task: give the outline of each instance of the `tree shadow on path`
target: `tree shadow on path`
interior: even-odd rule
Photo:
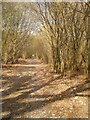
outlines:
[[[24,113],[34,111],[34,110],[42,108],[47,105],[56,101],[63,100],[67,98],[69,98],[73,97],[78,96],[77,93],[90,90],[89,84],[87,83],[83,83],[69,88],[68,89],[64,91],[60,93],[62,94],[52,95],[32,95],[28,96],[31,97],[28,99],[35,98],[46,98],[51,97],[47,100],[48,99],[44,100],[39,100],[39,99],[35,101],[31,101],[26,104],[27,103],[18,102],[18,100],[22,100],[21,101],[25,98],[21,96],[25,95],[24,94],[27,94],[27,97],[30,93],[31,92],[27,92],[21,95],[18,97],[7,100],[4,100],[3,106],[4,105],[5,107],[5,105],[9,103],[7,102],[11,103],[9,106],[9,108],[15,108],[13,109],[15,110],[11,109],[9,116],[5,116],[7,117],[11,117],[12,118],[16,116],[22,116]],[[8,111],[8,107],[6,110]]]
[[[22,116],[26,113],[29,112],[31,112],[35,110],[38,110],[43,107],[56,101],[58,101],[73,97],[78,96],[78,93],[85,91],[86,91],[90,90],[89,83],[84,82],[84,83],[73,86],[64,91],[59,94],[55,95],[49,94],[37,95],[33,95],[30,93],[34,93],[49,85],[53,82],[59,80],[61,80],[60,76],[54,78],[53,76],[52,78],[52,74],[46,75],[39,78],[35,75],[37,74],[32,74],[29,76],[21,76],[23,77],[15,76],[8,76],[10,77],[5,76],[3,77],[4,83],[5,84],[7,85],[8,89],[4,89],[3,93],[2,110],[4,112],[9,112],[9,114],[4,116],[5,119],[12,120],[17,117]],[[36,71],[36,67],[31,67],[31,68],[26,66],[26,68],[24,65],[24,71]],[[39,71],[37,72],[44,71],[45,68],[39,68]],[[37,61],[33,62],[33,60],[31,64],[35,64],[36,62]],[[25,101],[25,99],[28,99],[28,101]],[[10,95],[13,94],[13,96]],[[37,68],[38,70],[38,65]],[[46,72],[48,72],[47,70]],[[28,68],[30,69],[27,69]],[[34,85],[31,85],[32,84]],[[10,97],[7,97],[8,96]]]

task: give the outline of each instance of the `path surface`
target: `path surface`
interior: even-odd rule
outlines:
[[[71,81],[68,77],[60,78],[58,74],[52,73],[50,72],[50,68],[48,65],[44,64],[39,61],[35,59],[30,59],[32,60],[27,60],[18,64],[4,66],[2,74],[3,78],[2,83],[3,83],[2,87],[3,95],[2,101],[3,109],[2,117],[7,117],[12,120],[14,119],[12,118],[57,118],[55,117],[62,118],[88,118],[88,97],[86,96],[89,96],[87,91],[89,88],[88,84],[83,82],[82,77],[82,76],[72,78]]]

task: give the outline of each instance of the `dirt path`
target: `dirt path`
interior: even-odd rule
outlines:
[[[7,117],[12,120],[14,119],[12,118],[88,118],[88,99],[89,95],[87,90],[89,89],[89,86],[86,82],[85,84],[82,76],[77,76],[73,78],[70,80],[67,76],[63,78],[60,78],[59,75],[55,74],[56,73],[51,73],[48,65],[44,64],[39,61],[35,59],[31,59],[31,60],[24,61],[23,64],[15,64],[10,66],[3,67],[3,79],[2,81],[3,85],[2,89],[3,93],[2,103],[3,109],[2,117]]]

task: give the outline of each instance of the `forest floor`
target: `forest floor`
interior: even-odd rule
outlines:
[[[90,97],[90,95],[88,91],[89,89],[89,85],[90,83],[85,83],[85,80],[84,80],[82,75],[76,75],[74,76],[70,79],[67,75],[62,78],[57,74],[52,72],[51,73],[50,66],[48,65],[43,63],[38,60],[34,59],[26,59],[28,60],[21,61],[17,64],[15,64],[3,65],[2,73],[2,77],[3,79],[1,80],[2,84],[2,116],[3,118],[7,118],[11,120],[13,120],[13,118],[88,118],[88,97]]]

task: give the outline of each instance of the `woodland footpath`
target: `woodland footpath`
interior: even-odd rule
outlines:
[[[89,92],[90,88],[90,43],[90,2],[2,2],[2,40],[0,40],[0,56],[2,63],[2,79],[0,82],[2,86],[1,93],[2,91],[2,97],[0,100],[2,100],[2,111],[1,115],[5,118],[11,119],[18,118],[77,118],[88,118],[89,112],[89,102],[88,100],[90,96]]]
[[[69,78],[68,74],[62,78],[61,76],[51,71],[49,66],[36,59],[29,59],[27,60],[20,60],[18,64],[8,65],[3,66],[3,79],[2,81],[3,85],[2,106],[3,110],[2,114],[3,118],[7,118],[11,120],[14,118],[88,118],[88,97],[90,97],[89,91],[90,87],[90,83],[88,83],[84,80],[82,75],[75,74],[72,78]]]

